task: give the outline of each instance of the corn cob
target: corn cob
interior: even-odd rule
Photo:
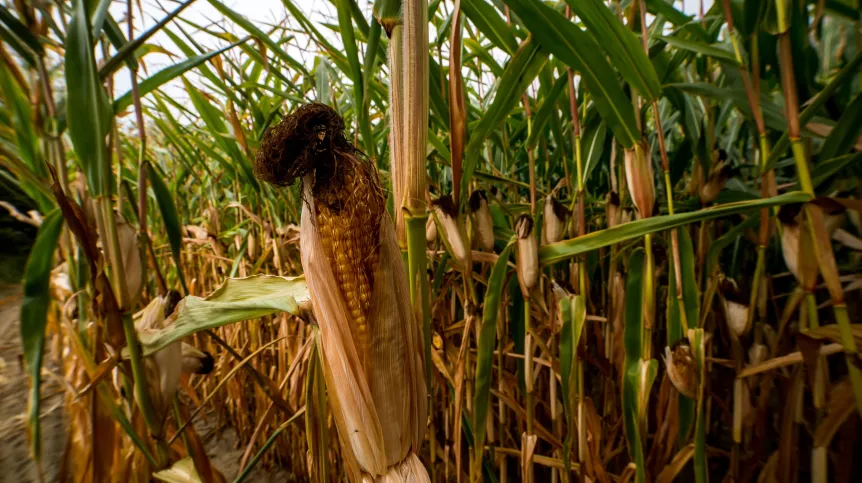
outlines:
[[[385,198],[375,170],[369,161],[348,142],[343,133],[343,121],[334,110],[321,104],[309,104],[298,109],[266,133],[255,162],[255,171],[258,177],[280,186],[288,185],[301,177],[304,199],[300,232],[302,263],[312,300],[314,315],[320,325],[326,385],[350,481],[428,481],[427,473],[416,455],[422,443],[427,415],[422,344],[418,325],[410,305],[406,276],[392,221],[385,211]]]

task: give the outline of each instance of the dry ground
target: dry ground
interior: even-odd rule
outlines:
[[[38,467],[29,456],[24,424],[27,404],[28,379],[19,362],[21,351],[19,332],[19,311],[23,295],[19,286],[0,286],[0,483],[22,483],[39,481]],[[65,428],[62,389],[50,374],[58,369],[54,363],[46,358],[45,377],[42,388],[42,443],[43,459],[42,468],[47,483],[56,481],[61,465],[65,442]],[[216,417],[210,417],[197,422],[196,428],[205,440],[207,451],[215,465],[230,482],[235,478],[244,448],[237,448],[236,435],[232,428],[213,431]],[[245,481],[254,482],[287,481],[288,475],[285,471],[267,472],[258,467]]]

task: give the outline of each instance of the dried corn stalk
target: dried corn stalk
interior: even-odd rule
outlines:
[[[416,453],[422,444],[427,415],[422,340],[410,306],[406,275],[391,220],[385,211],[385,198],[373,166],[344,136],[344,122],[329,106],[314,103],[302,106],[266,133],[255,163],[256,176],[279,186],[287,186],[302,177],[304,199],[300,232],[302,263],[312,300],[314,314],[320,325],[324,360],[324,374],[329,394],[329,399],[351,481],[428,481],[428,476]]]

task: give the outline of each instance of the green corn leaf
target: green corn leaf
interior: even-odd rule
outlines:
[[[748,116],[753,116],[744,88],[733,88],[721,87],[708,83],[700,82],[698,83],[678,83],[664,85],[665,89],[679,89],[688,93],[703,96],[722,101],[730,99],[738,109]],[[786,118],[782,107],[778,106],[772,102],[763,94],[760,100],[761,110],[764,116],[764,120],[768,128],[778,130],[783,130],[787,128]]]
[[[552,88],[545,95],[541,104],[532,119],[532,131],[527,141],[526,145],[529,149],[535,147],[538,142],[540,135],[545,132],[544,128],[548,123],[552,116],[556,111],[556,105],[560,96],[565,89],[567,84],[567,76],[562,74],[554,83]]]
[[[371,134],[371,128],[365,105],[365,84],[362,65],[359,59],[350,7],[350,0],[337,0],[336,7],[338,14],[340,34],[350,68],[349,75],[353,85],[354,114],[357,120],[357,126],[361,133],[365,150],[372,158],[376,158],[374,143]]]
[[[661,40],[674,47],[683,50],[710,57],[717,60],[721,60],[726,62],[733,66],[739,66],[735,54],[731,51],[705,43],[687,39],[677,36],[663,36],[657,35],[652,37]]]
[[[276,41],[256,27],[245,17],[230,9],[221,2],[217,0],[208,0],[211,5],[228,18],[245,30],[252,36],[263,43],[281,60],[304,76],[310,75],[302,64],[291,57]]]
[[[704,396],[703,388],[699,388],[699,399],[697,403],[697,409],[695,435],[695,453],[694,458],[695,480],[698,483],[707,483],[708,479],[707,471],[706,442],[706,425],[704,405],[705,401],[701,400]],[[694,330],[694,341],[692,341],[692,346],[697,364],[697,370],[700,375],[699,380],[703,382],[705,357],[704,346],[704,329],[700,328]]]
[[[40,397],[41,372],[47,315],[51,303],[50,280],[54,257],[63,224],[63,217],[59,210],[55,210],[44,219],[40,227],[26,266],[24,278],[24,298],[21,308],[20,331],[24,356],[31,382],[28,404],[27,422],[29,430],[30,451],[36,462],[41,460]]]
[[[688,232],[683,228],[677,228],[678,235],[680,259],[682,282],[682,291],[688,327],[693,328],[697,326],[700,319],[700,307],[699,303],[700,297],[697,280],[695,273],[696,264],[693,244]]]
[[[499,80],[497,91],[491,106],[487,109],[484,116],[475,127],[469,128],[470,138],[465,151],[461,192],[468,193],[469,184],[473,176],[484,142],[494,129],[504,122],[514,108],[519,102],[528,85],[533,81],[547,60],[548,53],[539,47],[535,41],[528,39],[519,48],[509,61],[502,76]]]
[[[596,119],[597,122],[595,126],[588,126],[582,141],[582,156],[585,163],[584,174],[584,184],[589,179],[593,170],[599,163],[604,152],[605,144],[607,137],[607,133],[606,122]]]
[[[685,228],[677,228],[677,233],[679,244],[682,295],[687,327],[694,328],[699,324],[699,297],[697,281],[695,274],[695,261],[692,242]],[[679,340],[686,336],[682,322],[682,311],[676,294],[677,292],[676,270],[672,267],[668,271],[668,336],[667,345],[671,347]],[[681,394],[678,394],[678,444],[682,447],[685,443],[694,422],[695,410],[695,401]]]
[[[858,152],[854,154],[848,154],[831,159],[819,162],[812,171],[812,185],[816,188],[848,166],[859,166],[858,162],[862,161],[862,152]],[[798,182],[794,184],[798,186]]]
[[[800,129],[804,127],[833,95],[838,89],[857,74],[859,69],[862,64],[862,51],[860,51],[830,81],[808,104],[799,114],[799,119]],[[785,131],[773,147],[767,160],[764,170],[772,169],[777,161],[782,158],[789,146],[789,131]]]
[[[660,14],[672,24],[677,27],[688,24],[692,19],[692,17],[686,15],[678,10],[670,3],[665,0],[646,0],[647,7],[647,11],[655,15]]]
[[[163,69],[142,81],[138,86],[139,94],[142,98],[147,94],[159,88],[163,85],[191,70],[216,56],[221,54],[230,49],[247,41],[251,37],[246,38],[220,49],[201,55],[190,58],[176,64],[173,64]],[[113,109],[115,114],[121,113],[133,103],[133,94],[131,90],[122,95],[113,102]]]
[[[297,316],[302,314],[302,307],[310,307],[310,296],[304,277],[284,277],[264,275],[258,275],[245,278],[229,278],[210,295],[204,298],[189,295],[181,301],[175,310],[175,318],[171,324],[162,329],[141,335],[141,340],[145,356],[154,353],[181,339],[197,332],[282,312],[287,312]]]
[[[577,350],[586,317],[586,303],[583,295],[568,295],[559,301],[560,315],[562,319],[562,325],[559,344],[560,354],[561,384],[563,405],[566,421],[567,432],[564,444],[564,460],[567,474],[570,473],[571,463],[571,447],[576,431],[576,415],[577,365]]]
[[[642,348],[643,320],[643,271],[645,262],[643,250],[639,248],[633,252],[629,259],[626,285],[624,317],[625,317],[624,339],[625,355],[625,374],[623,380],[623,414],[625,431],[630,456],[637,467],[636,481],[644,482],[644,459],[639,420],[640,397],[642,389],[640,381],[640,371]]]
[[[26,164],[29,171],[39,177],[46,178],[48,174],[40,155],[39,142],[33,123],[32,111],[29,99],[12,76],[11,72],[4,68],[0,70],[0,93],[9,117],[3,124],[12,128],[18,150],[18,157]]]
[[[461,0],[461,7],[465,15],[488,40],[497,47],[512,55],[514,54],[518,47],[517,41],[510,27],[491,4],[483,0]]]
[[[760,208],[793,203],[800,203],[810,201],[810,196],[802,192],[796,191],[769,198],[725,204],[692,212],[657,216],[626,223],[612,228],[592,232],[577,238],[543,246],[539,250],[540,263],[544,265],[550,265],[602,247],[641,237],[645,235],[689,224],[736,214],[755,211]]]
[[[839,156],[848,153],[856,142],[860,133],[862,133],[862,94],[857,94],[854,99],[846,109],[824,142],[820,152],[821,159],[831,159]]]
[[[228,127],[224,120],[224,113],[211,104],[198,88],[191,84],[187,79],[183,78],[183,83],[190,98],[198,113],[203,120],[216,143],[231,159],[245,175],[246,182],[257,191],[261,190],[253,173],[249,161],[242,151],[235,137],[229,133]]]
[[[161,20],[146,31],[137,37],[131,42],[125,42],[124,45],[116,46],[119,51],[103,65],[99,72],[102,79],[104,79],[117,70],[122,62],[131,62],[130,68],[133,70],[138,69],[135,52],[148,40],[154,35],[162,30],[164,26],[178,16],[181,12],[196,0],[187,0]]]
[[[631,29],[622,24],[615,14],[611,12],[602,0],[565,0],[573,12],[586,26],[587,30],[595,40],[599,47],[605,51],[614,67],[618,70],[626,81],[648,102],[658,98],[661,92],[661,86],[655,71],[644,49],[640,40]]]
[[[511,240],[495,262],[488,280],[488,286],[485,296],[482,321],[479,337],[476,366],[474,402],[473,408],[476,448],[483,448],[486,434],[486,419],[490,402],[490,392],[493,364],[493,355],[496,339],[500,302],[505,284],[509,258],[514,247],[514,240]],[[474,455],[474,464],[476,468],[483,457],[483,451],[477,450]]]
[[[155,168],[152,165],[148,171],[148,175],[165,227],[175,264],[177,269],[177,273],[185,292],[188,293],[185,282],[181,263],[182,247],[182,228],[173,198],[167,186]]]
[[[106,92],[100,81],[96,67],[89,21],[84,0],[75,0],[73,13],[69,23],[66,44],[65,66],[67,119],[74,120],[69,125],[69,133],[79,161],[85,173],[91,195],[96,196],[109,194],[111,189],[111,172],[105,139],[111,124],[112,113]]]
[[[104,32],[105,36],[114,48],[120,51],[129,44],[117,22],[109,14],[104,22],[102,30]],[[138,68],[138,63],[135,55],[125,55],[123,60],[129,69],[134,70]],[[94,29],[94,33],[99,31]]]
[[[328,60],[324,57],[318,57],[318,63],[315,72],[315,81],[317,101],[329,105],[331,101],[330,74],[331,67]]]
[[[38,38],[32,34],[29,29],[14,16],[5,5],[0,5],[0,24],[8,30],[20,44],[26,46],[30,53],[41,56],[45,53],[42,45]]]
[[[506,0],[507,5],[518,14],[538,43],[580,74],[591,94],[596,108],[612,130],[623,147],[630,148],[641,138],[640,133],[637,128],[634,111],[629,98],[622,89],[616,75],[599,47],[587,34],[557,11],[540,2],[533,2],[526,0]]]

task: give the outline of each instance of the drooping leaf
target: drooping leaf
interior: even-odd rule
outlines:
[[[490,390],[492,374],[494,349],[496,338],[500,304],[506,279],[509,259],[515,243],[510,242],[502,252],[492,268],[485,297],[476,360],[475,389],[473,409],[476,447],[483,448],[486,431],[486,419],[490,402]],[[476,461],[482,461],[483,451],[476,451],[475,455]]]
[[[647,54],[644,50],[640,40],[630,28],[625,26],[610,10],[602,0],[565,0],[572,10],[584,24],[600,48],[606,52],[613,66],[620,72],[622,76],[644,99],[647,104],[660,96],[661,90],[660,83]]]
[[[612,228],[591,232],[583,236],[573,239],[542,246],[539,250],[540,264],[549,265],[606,246],[641,237],[646,234],[653,233],[688,224],[722,217],[735,214],[755,211],[760,208],[785,204],[805,202],[810,200],[810,196],[797,191],[770,198],[724,204],[688,213],[677,213],[673,215],[663,215],[635,221],[616,226]]]
[[[281,312],[287,312],[294,315],[302,315],[301,307],[310,304],[310,296],[304,277],[286,277],[263,275],[258,275],[245,278],[229,278],[210,295],[205,298],[188,296],[182,300],[175,310],[172,322],[164,328],[141,336],[141,341],[145,355],[154,353],[174,342],[197,332]]]
[[[28,402],[28,413],[27,422],[29,430],[30,452],[38,462],[41,457],[40,398],[41,372],[46,323],[51,300],[49,287],[55,252],[63,224],[63,219],[60,210],[55,210],[43,220],[30,254],[25,271],[24,280],[24,298],[21,306],[20,327],[23,353],[31,383]]]
[[[560,335],[560,359],[562,398],[568,431],[565,440],[564,460],[567,472],[570,472],[570,450],[576,431],[576,405],[575,407],[578,374],[577,370],[577,351],[586,316],[586,302],[583,295],[564,296],[559,302],[560,316],[562,320],[562,325]]]
[[[171,248],[172,255],[177,269],[177,273],[186,294],[188,292],[186,287],[181,263],[182,257],[182,226],[179,219],[173,197],[167,186],[157,170],[151,167],[148,171],[148,177],[154,193],[160,211]]]
[[[507,5],[514,10],[526,25],[539,44],[578,72],[592,95],[596,108],[615,134],[619,143],[626,147],[632,147],[640,137],[630,99],[623,91],[613,70],[598,45],[587,34],[557,11],[541,2],[531,2],[527,0],[506,0]]]

